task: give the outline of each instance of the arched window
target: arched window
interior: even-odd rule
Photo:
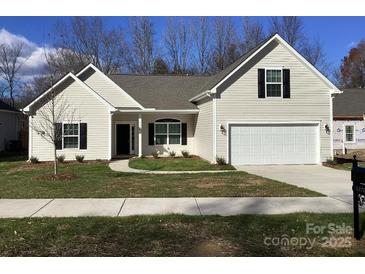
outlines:
[[[167,118],[168,119],[160,119],[156,120],[154,126],[155,126],[154,130],[155,136],[154,135],[156,145],[173,144],[181,144],[181,123],[179,120]]]

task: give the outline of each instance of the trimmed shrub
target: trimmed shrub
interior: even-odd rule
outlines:
[[[57,157],[57,161],[60,163],[64,163],[65,159],[65,155],[58,155]]]
[[[158,156],[158,151],[154,151],[151,153],[154,159],[158,159],[159,155]]]
[[[37,157],[33,156],[30,157],[30,161],[32,164],[36,164],[39,163],[39,159]]]
[[[225,158],[223,157],[216,156],[216,161],[217,165],[227,165]]]
[[[75,158],[77,162],[82,163],[84,160],[84,155],[76,155]]]
[[[176,156],[176,152],[174,151],[170,151],[169,153],[170,157],[174,158]]]
[[[189,158],[190,156],[190,155],[189,151],[186,150],[182,150],[181,153],[184,158]]]

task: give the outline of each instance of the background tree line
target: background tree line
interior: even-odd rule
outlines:
[[[30,81],[24,82],[21,78],[21,67],[26,61],[22,56],[23,47],[21,43],[10,45],[0,45],[0,58],[1,96],[13,105],[21,107],[52,84],[56,78],[70,72],[76,73],[88,63],[92,63],[105,73],[162,74],[211,74],[221,71],[234,62],[238,57],[254,47],[272,33],[278,33],[293,46],[310,62],[327,75],[331,73],[320,41],[307,36],[301,18],[297,17],[273,17],[269,19],[269,26],[266,31],[263,24],[248,17],[243,17],[238,24],[229,17],[193,17],[189,18],[175,17],[168,18],[165,28],[158,34],[153,23],[149,17],[134,17],[130,19],[127,28],[116,27],[112,28],[106,26],[101,17],[75,17],[68,21],[62,21],[54,26],[54,30],[50,36],[52,50],[45,52],[47,63],[44,75],[35,77]],[[343,79],[342,74],[349,71],[341,68],[338,79]],[[337,81],[342,83],[348,81],[348,76],[346,81]],[[347,58],[344,62],[349,62]]]

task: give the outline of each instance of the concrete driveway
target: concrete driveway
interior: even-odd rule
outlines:
[[[235,167],[239,170],[271,179],[306,188],[323,194],[336,199],[352,204],[351,175],[349,171],[338,170],[318,165],[274,165],[246,166],[240,165]]]

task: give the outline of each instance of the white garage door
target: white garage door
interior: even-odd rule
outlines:
[[[230,125],[230,159],[232,164],[315,164],[319,162],[319,146],[318,125],[312,124],[267,124],[248,125]]]

